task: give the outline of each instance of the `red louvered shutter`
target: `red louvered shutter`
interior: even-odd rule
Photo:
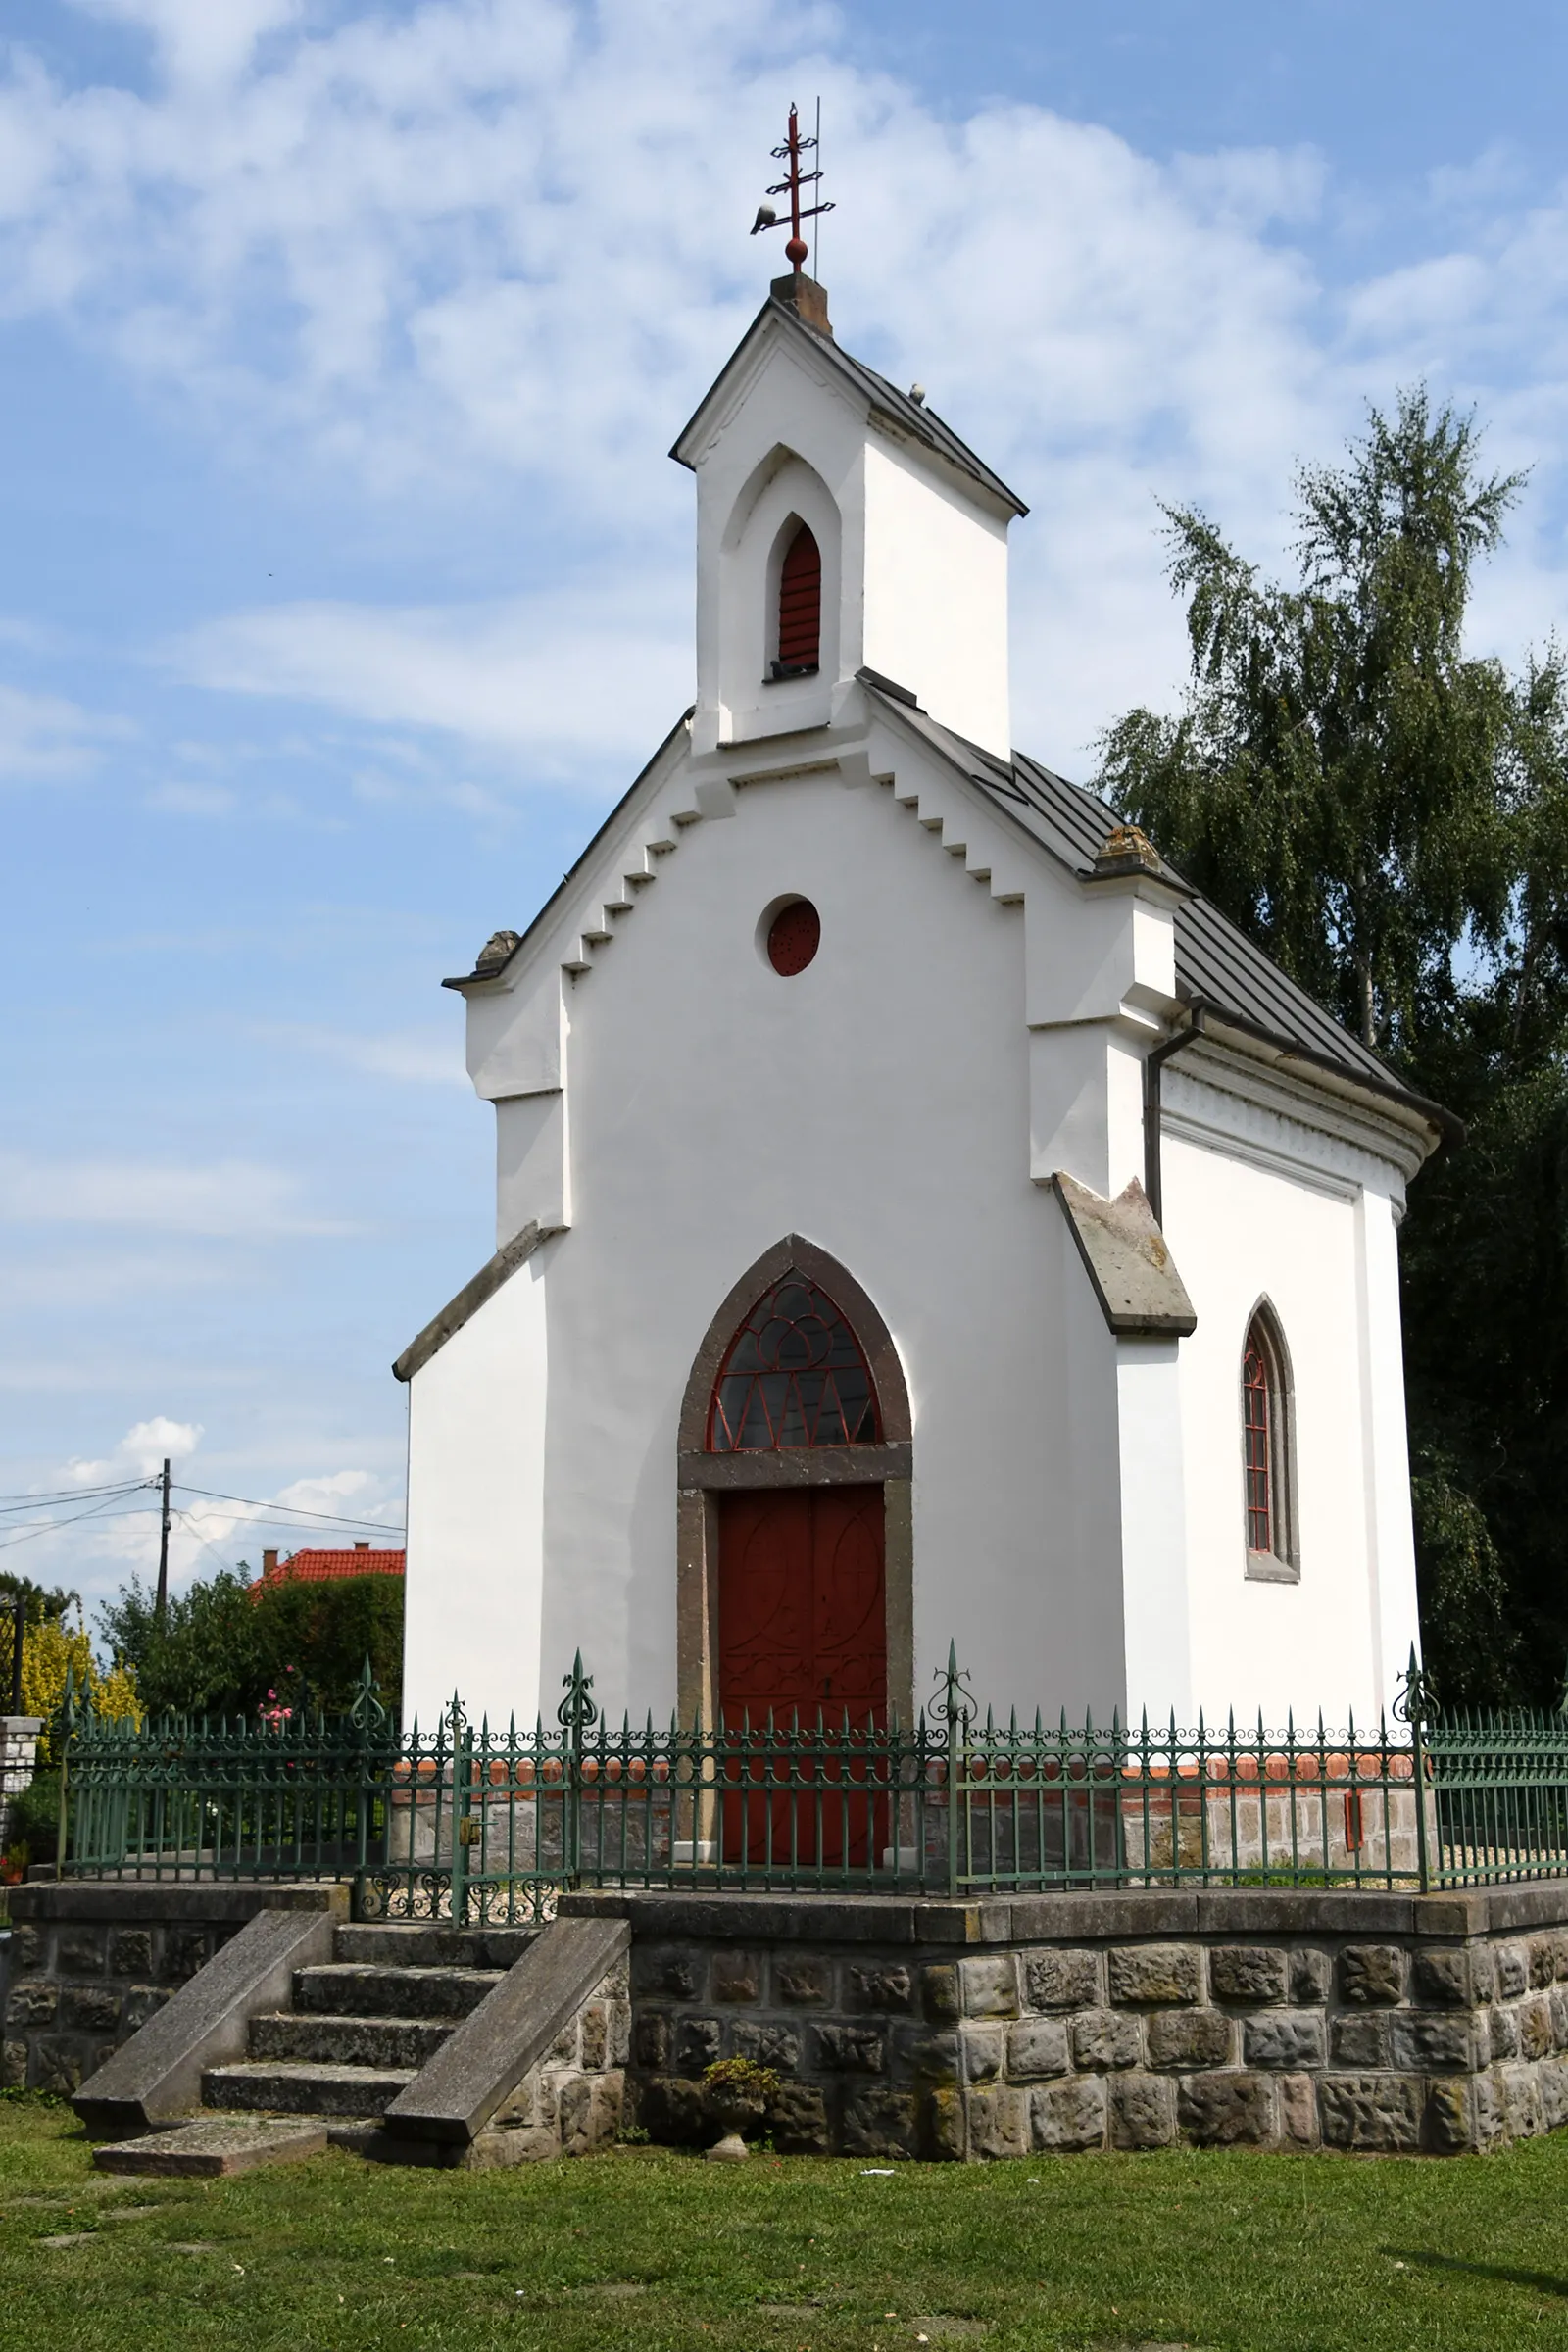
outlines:
[[[792,541],[783,561],[780,582],[778,666],[781,671],[815,670],[819,662],[821,592],[821,563],[818,545],[810,528],[803,523]]]

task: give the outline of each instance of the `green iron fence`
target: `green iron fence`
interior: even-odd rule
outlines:
[[[234,1722],[170,1720],[134,1731],[70,1709],[65,1769],[69,1829],[63,1867],[70,1875],[147,1878],[351,1878],[360,1916],[489,1921],[543,1916],[564,1886],[903,1892],[960,1896],[1110,1886],[1329,1886],[1415,1890],[1568,1874],[1568,1720],[1548,1715],[1440,1716],[1412,1664],[1392,1718],[1361,1728],[1122,1726],[982,1716],[951,1652],[935,1702],[908,1727],[815,1723],[612,1725],[599,1711],[579,1657],[554,1721],[523,1730],[471,1724],[456,1701],[432,1732],[400,1735],[367,1680],[349,1716]]]

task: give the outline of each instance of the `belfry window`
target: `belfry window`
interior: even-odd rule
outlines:
[[[1249,1576],[1292,1581],[1298,1573],[1294,1532],[1293,1403],[1282,1338],[1269,1308],[1260,1306],[1249,1325],[1243,1351],[1241,1393],[1244,1462],[1244,1513]]]
[[[814,673],[819,667],[821,616],[821,559],[818,544],[808,525],[801,523],[784,555],[779,577],[777,656],[771,666],[775,680]]]
[[[823,1290],[793,1270],[760,1300],[730,1345],[715,1383],[709,1418],[708,1450],[721,1452],[877,1443],[881,1439],[877,1401],[866,1357],[850,1324]]]

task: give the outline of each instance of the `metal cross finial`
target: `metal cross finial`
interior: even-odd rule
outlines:
[[[801,221],[835,209],[831,201],[802,207],[801,192],[820,181],[822,175],[819,168],[804,172],[801,168],[803,156],[819,148],[820,105],[817,101],[816,134],[803,137],[800,131],[797,107],[791,103],[786,143],[771,150],[775,159],[788,162],[787,178],[768,187],[767,195],[787,194],[790,200],[789,222],[791,232],[786,244],[786,257],[796,271],[802,271],[809,251],[801,233]],[[760,206],[751,235],[780,224],[780,217],[770,204]]]

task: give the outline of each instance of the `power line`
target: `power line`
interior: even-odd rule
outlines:
[[[109,1497],[86,1510],[56,1519],[35,1527],[28,1533],[11,1535],[7,1541],[0,1541],[0,1552],[36,1540],[43,1534],[68,1527],[106,1511]]]
[[[156,1484],[156,1479],[148,1478],[107,1486],[77,1487],[67,1490],[21,1494],[0,1498],[0,1514],[8,1514],[18,1510],[61,1505],[94,1496],[122,1494],[144,1490]]]
[[[387,1534],[404,1532],[384,1522],[310,1510],[303,1506],[284,1505],[191,1488],[174,1481],[175,1491],[216,1500],[237,1504],[260,1513],[269,1514],[272,1524],[283,1525],[294,1518],[371,1530],[377,1533]]]

